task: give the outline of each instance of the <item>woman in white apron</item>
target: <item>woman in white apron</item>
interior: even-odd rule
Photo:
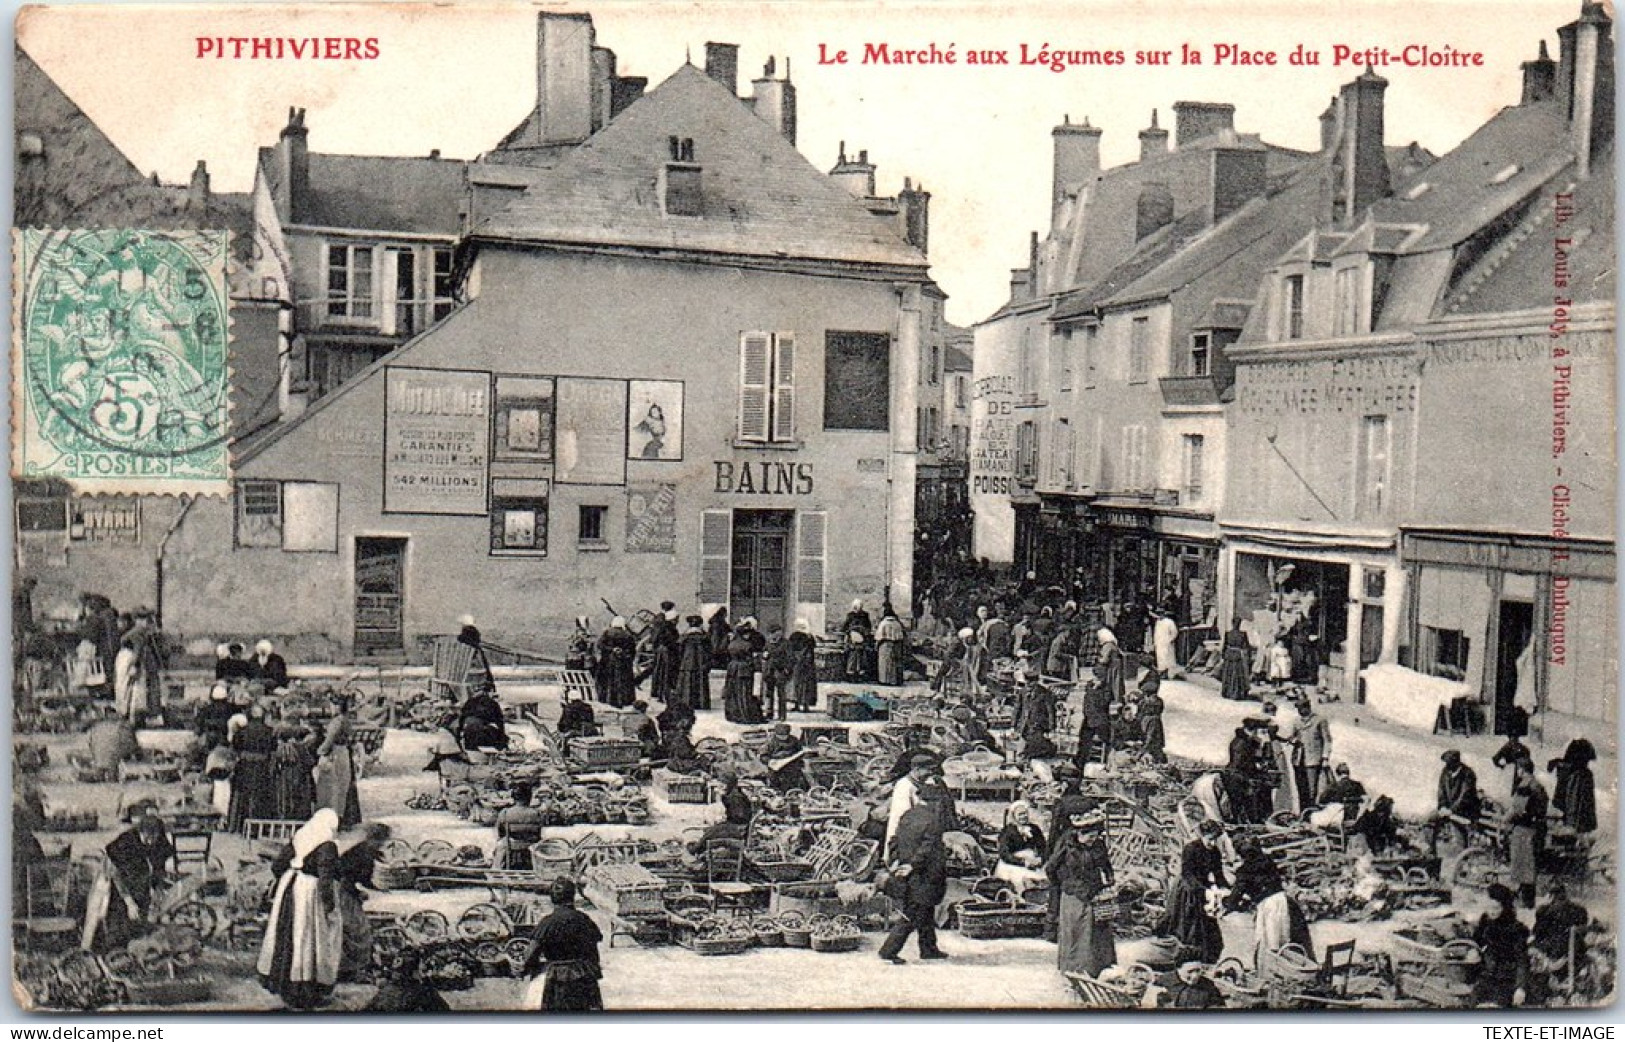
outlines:
[[[321,808],[292,837],[291,850],[283,852],[287,860],[275,889],[261,953],[256,968],[264,988],[282,997],[291,1009],[311,1009],[328,999],[337,981],[342,954],[343,926],[336,885],[338,814],[330,808]]]

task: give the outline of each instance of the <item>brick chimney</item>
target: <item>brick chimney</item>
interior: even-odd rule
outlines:
[[[737,94],[739,44],[709,42],[705,44],[705,74],[723,86],[732,94]]]
[[[630,77],[616,76],[611,85],[611,118],[618,115],[644,94],[648,83],[647,77]]]
[[[531,145],[570,144],[583,142],[593,132],[595,63],[593,54],[595,35],[591,16],[586,14],[541,12],[538,17],[537,74],[537,103]]]
[[[1591,160],[1612,138],[1614,102],[1613,46],[1611,24],[1602,3],[1584,2],[1579,20],[1559,29],[1560,55],[1557,77],[1557,92],[1564,105],[1571,129],[1571,142],[1580,176],[1589,176]]]
[[[1389,174],[1384,147],[1384,94],[1389,82],[1374,74],[1368,66],[1366,71],[1342,87],[1339,100],[1341,141],[1334,161],[1333,220],[1346,227],[1355,223],[1370,206],[1389,193]]]
[[[308,132],[305,123],[306,110],[302,108],[290,108],[288,122],[281,132],[276,153],[280,185],[277,202],[289,221],[297,221],[302,217],[309,188]]]
[[[1233,133],[1235,106],[1230,104],[1189,101],[1179,101],[1174,104],[1175,122],[1175,148],[1184,148],[1194,142],[1225,132]]]
[[[1140,157],[1142,161],[1167,152],[1169,133],[1165,130],[1160,128],[1158,124],[1158,111],[1153,108],[1150,127],[1140,131],[1141,152]]]
[[[1329,101],[1328,107],[1319,115],[1320,133],[1320,153],[1331,154],[1338,140],[1338,99],[1334,95]]]
[[[1212,167],[1210,202],[1208,220],[1215,224],[1253,199],[1264,195],[1267,187],[1265,151],[1257,149],[1231,148],[1216,148],[1211,151]]]
[[[193,213],[202,214],[206,212],[210,199],[210,187],[211,179],[204,160],[199,159],[188,182],[186,208]]]
[[[1550,57],[1546,41],[1542,39],[1539,44],[1539,58],[1521,64],[1522,76],[1522,93],[1520,104],[1526,105],[1551,99],[1555,92],[1557,65]]]
[[[930,193],[924,190],[923,185],[915,186],[909,178],[905,178],[904,187],[898,196],[905,239],[923,254],[928,253]]]
[[[783,79],[775,78],[775,61],[771,56],[765,64],[762,77],[752,80],[753,93],[751,101],[753,110],[794,144],[796,140],[796,92],[790,77],[790,65],[787,57]]]
[[[1100,144],[1103,131],[1090,125],[1087,116],[1082,124],[1071,124],[1069,115],[1064,117],[1063,123],[1052,128],[1053,162],[1052,202],[1059,205],[1070,189],[1092,178],[1100,172]]]

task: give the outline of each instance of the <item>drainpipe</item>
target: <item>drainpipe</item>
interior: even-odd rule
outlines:
[[[155,564],[155,609],[158,627],[162,630],[164,621],[164,559],[169,541],[188,515],[197,498],[191,495],[182,495],[183,505],[177,516],[165,532],[159,544]]]

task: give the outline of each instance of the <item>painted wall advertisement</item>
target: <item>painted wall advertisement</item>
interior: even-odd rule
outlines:
[[[1007,374],[996,373],[975,379],[971,413],[970,454],[969,468],[971,504],[975,513],[973,548],[975,554],[998,564],[1012,560],[1014,543],[1014,515],[1009,498],[1015,487],[1015,380]],[[984,360],[979,356],[977,362],[979,371]]]
[[[384,513],[485,516],[487,512],[487,450],[490,427],[490,377],[487,373],[390,367],[386,372],[384,487]]]
[[[627,490],[627,520],[626,553],[676,553],[676,485],[668,483],[630,485]]]

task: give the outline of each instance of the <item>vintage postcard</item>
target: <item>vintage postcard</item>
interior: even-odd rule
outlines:
[[[1137,3],[584,2],[567,4],[30,5],[16,15],[12,301],[13,996],[25,1014],[541,1011],[1596,1009],[1616,996],[1615,17],[1592,0]]]

